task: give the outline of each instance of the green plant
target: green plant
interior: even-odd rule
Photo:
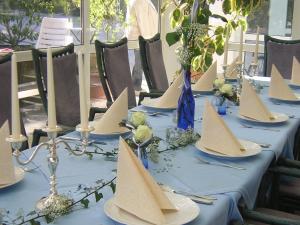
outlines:
[[[181,45],[177,50],[182,66],[186,69],[191,67],[195,71],[206,71],[212,63],[214,53],[222,55],[224,51],[224,40],[228,31],[229,36],[233,30],[240,26],[246,31],[247,23],[245,19],[251,12],[262,4],[265,0],[224,0],[222,4],[223,15],[214,14],[211,9],[216,0],[170,0],[165,4],[175,4],[176,7],[172,13],[170,20],[171,26],[177,31],[168,33],[166,37],[167,42],[170,46],[180,41]],[[211,18],[215,18],[221,20],[224,25],[215,26],[209,23]],[[163,10],[168,6],[164,5]]]
[[[97,31],[92,34],[91,40],[95,39],[99,33],[99,32],[104,26],[104,30],[106,33],[106,40],[112,41],[116,38],[116,34],[120,31],[125,28],[125,20],[127,1],[129,0],[90,0],[90,9],[89,16],[91,27]],[[77,4],[78,8],[80,4],[80,0],[72,0]]]
[[[53,6],[50,1],[38,0],[33,0],[29,1],[25,0],[6,0],[2,5],[0,12],[0,25],[2,26],[2,30],[0,34],[0,45],[10,45],[14,49],[21,43],[25,41],[33,41],[37,39],[38,35],[36,29],[40,24],[42,19],[41,14],[43,12],[52,12]]]

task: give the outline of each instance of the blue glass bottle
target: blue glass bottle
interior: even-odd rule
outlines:
[[[182,93],[181,94],[178,102],[177,113],[178,118],[177,123],[177,127],[185,130],[189,128],[194,128],[194,124],[195,104],[194,97],[192,92],[191,85],[191,74],[190,69],[186,69],[183,71],[184,81],[184,85],[182,89]]]

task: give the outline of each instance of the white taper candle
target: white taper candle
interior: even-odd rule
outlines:
[[[12,56],[11,67],[11,97],[12,117],[12,137],[16,139],[19,139],[21,134],[20,129],[20,110],[19,106],[18,89],[18,79],[17,62],[15,52]]]
[[[257,64],[258,62],[258,57],[259,43],[259,38],[260,28],[261,27],[257,26],[256,41],[255,51],[254,54],[253,63]]]
[[[229,35],[229,28],[227,27],[226,35],[225,39],[224,48],[224,58],[223,65],[227,65],[228,57],[228,49]]]
[[[240,40],[239,51],[239,55],[238,59],[239,63],[242,63],[243,61],[242,57],[243,55],[243,42],[244,42],[243,38],[244,40],[243,36],[244,34],[242,26],[240,28]]]
[[[52,52],[51,48],[48,48],[47,51],[47,94],[48,106],[47,104],[48,110],[48,128],[51,129],[56,129],[57,124],[56,117],[55,95],[54,80],[53,69],[53,65]]]
[[[83,56],[81,52],[79,50],[78,55],[78,63],[79,81],[80,100],[80,113],[81,125],[81,129],[88,129],[88,121],[87,108],[86,89],[86,85],[83,64]]]

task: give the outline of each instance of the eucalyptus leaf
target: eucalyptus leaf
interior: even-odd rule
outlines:
[[[215,35],[219,35],[224,33],[224,28],[222,26],[218,26],[215,31],[214,33]]]
[[[44,217],[46,221],[47,224],[52,223],[54,220],[54,218],[48,215],[45,215]]]
[[[87,199],[83,199],[79,202],[85,207],[83,208],[88,208],[89,204],[89,200]]]
[[[41,223],[40,222],[33,219],[29,221],[30,223],[30,225],[40,225]]]
[[[172,15],[174,20],[177,22],[179,21],[182,15],[181,14],[181,10],[178,8],[177,8],[173,11]]]
[[[212,64],[213,60],[213,55],[209,53],[208,52],[205,56],[205,66],[208,67]]]
[[[166,40],[169,46],[171,46],[178,42],[180,39],[180,35],[176,32],[170,32],[172,33],[167,33],[166,36]]]
[[[231,0],[224,0],[222,6],[223,12],[226,14],[230,14],[231,12]]]
[[[95,198],[96,202],[100,201],[103,197],[103,194],[102,193],[98,193],[96,190],[95,194]]]
[[[198,71],[199,70],[201,65],[200,64],[201,60],[201,56],[197,56],[192,59],[192,63],[191,63],[193,71]]]
[[[115,183],[111,182],[110,185],[112,192],[115,193],[116,187]]]
[[[216,48],[216,52],[218,55],[222,55],[224,52],[224,44],[218,44]]]
[[[228,21],[226,17],[216,14],[212,14],[211,17],[215,18],[220,19],[224,22],[227,23]]]

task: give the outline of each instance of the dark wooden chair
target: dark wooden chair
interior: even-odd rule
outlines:
[[[139,42],[142,65],[144,73],[150,92],[163,92],[167,90],[169,86],[167,75],[163,59],[162,48],[162,44],[159,33],[154,36],[154,37],[150,39],[146,39],[139,35]]]
[[[61,49],[53,52],[53,68],[56,100],[56,110],[57,122],[64,130],[58,135],[62,135],[74,130],[75,126],[80,123],[80,114],[79,91],[78,78],[77,57],[74,51],[74,45],[71,44]],[[47,113],[47,52],[34,49],[32,52],[38,88],[43,104],[45,110]],[[43,131],[39,129],[34,131],[34,136],[32,146],[37,145],[41,136],[45,136],[48,135]],[[90,120],[93,120],[95,113],[103,113],[107,109],[91,108],[90,113]]]
[[[292,160],[284,158],[280,158],[277,163],[277,165],[269,169],[274,175],[274,179],[273,182],[271,196],[272,201],[271,203],[273,208],[277,209],[284,210],[291,212],[300,211],[300,161]]]
[[[265,208],[257,208],[254,210],[249,210],[245,208],[241,208],[241,213],[244,219],[244,222],[234,222],[230,224],[233,225],[300,225],[300,216],[289,213],[284,212],[282,211]]]
[[[11,109],[11,54],[8,54],[0,59],[0,110],[0,128],[4,123],[4,122],[8,120],[9,121],[10,131],[11,129],[11,116],[12,118]],[[26,133],[22,117],[20,117],[21,119],[21,133],[26,137]],[[23,143],[21,150],[24,150],[28,148],[28,143],[27,141]]]
[[[283,40],[274,38],[267,35],[265,35],[264,40],[264,75],[266,76],[270,76],[271,72],[272,64],[276,65],[276,66],[282,75],[285,79],[289,79],[291,78],[293,59],[294,55],[300,62],[300,40]]]
[[[238,222],[233,222],[232,225],[239,225],[243,224],[248,225],[300,225],[300,215],[295,214],[295,212],[299,211],[300,205],[299,199],[295,193],[295,191],[299,193],[300,192],[299,185],[296,189],[293,185],[295,179],[300,179],[300,162],[281,158],[276,162],[274,161],[262,180],[256,202],[256,207],[252,210],[248,209],[244,204],[240,204],[240,211],[244,219],[244,223]],[[289,182],[284,184],[280,176],[290,177]],[[287,192],[284,191],[285,188]]]
[[[116,99],[127,86],[128,90],[128,100],[129,108],[135,107],[136,105],[135,93],[131,77],[128,54],[127,38],[124,38],[119,41],[115,43],[111,44],[103,43],[97,40],[95,42],[96,53],[98,69],[99,73],[100,81],[104,90],[107,100],[107,106],[109,107]],[[139,100],[138,104],[146,97],[158,97],[162,94],[153,94],[149,93],[141,92],[139,96]]]

